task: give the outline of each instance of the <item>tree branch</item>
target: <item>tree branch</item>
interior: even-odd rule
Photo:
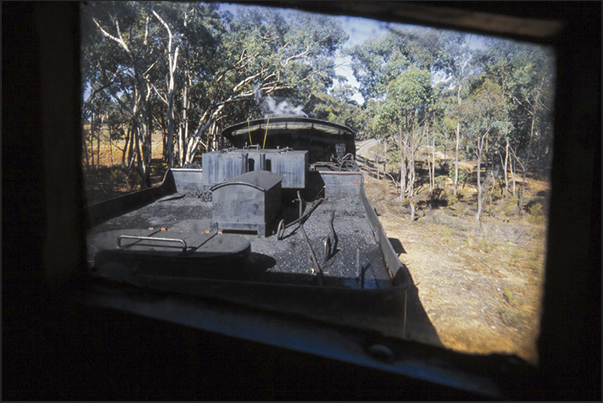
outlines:
[[[124,48],[125,51],[129,54],[131,54],[130,51],[122,37],[120,32],[118,23],[116,22],[117,31],[118,31],[119,38],[114,36],[110,34],[104,29],[102,28],[97,20],[93,18],[94,23],[95,23],[100,30],[103,35],[114,41]]]
[[[287,66],[290,61],[301,57],[306,55],[309,53],[310,47],[308,46],[305,51],[302,52],[296,55],[290,57],[286,59],[284,64],[281,63],[281,67],[284,68]]]

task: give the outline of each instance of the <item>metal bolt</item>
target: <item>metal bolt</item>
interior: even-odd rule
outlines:
[[[368,348],[368,352],[376,359],[387,362],[392,362],[394,355],[390,348],[384,345],[380,344],[373,344]]]

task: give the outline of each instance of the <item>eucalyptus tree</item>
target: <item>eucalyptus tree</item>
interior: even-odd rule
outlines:
[[[89,3],[84,12],[85,27],[96,26],[95,32],[85,39],[96,38],[101,53],[97,51],[96,67],[97,73],[89,83],[92,88],[93,94],[100,89],[114,101],[129,118],[129,130],[133,152],[130,157],[131,163],[135,159],[143,188],[150,185],[150,166],[152,153],[151,144],[151,136],[153,128],[151,116],[153,99],[152,84],[161,78],[156,67],[161,57],[162,49],[155,39],[158,29],[158,21],[152,17],[152,5],[148,3],[120,2]],[[89,47],[96,45],[88,43]]]
[[[190,136],[191,124],[190,119],[203,105],[197,101],[204,98],[206,89],[204,83],[205,79],[210,79],[212,73],[217,67],[215,57],[220,45],[220,37],[224,32],[218,4],[157,2],[153,4],[152,14],[162,25],[161,34],[156,40],[164,48],[164,55],[159,62],[161,70],[166,78],[152,84],[152,88],[162,102],[164,107],[161,117],[165,116],[166,127],[165,152],[169,166],[174,166],[176,162],[181,165],[186,161],[186,145]]]
[[[525,186],[527,173],[532,166],[532,161],[547,163],[552,139],[551,115],[552,111],[552,87],[554,80],[552,56],[547,49],[539,46],[495,39],[487,40],[488,48],[480,57],[480,61],[487,76],[498,83],[504,96],[507,101],[509,112],[514,128],[505,138],[504,151],[500,150],[504,167],[505,181],[505,195],[508,190],[507,165],[512,169],[514,160],[522,167],[523,177],[521,195],[518,203],[521,210],[523,202],[523,190]],[[534,152],[535,142],[537,143],[537,152]],[[515,196],[515,185],[512,192]],[[512,173],[513,183],[516,182]]]
[[[428,118],[433,115],[433,75],[444,67],[438,55],[442,46],[441,35],[434,29],[401,27],[391,29],[389,33],[379,39],[371,39],[346,51],[352,58],[352,70],[359,83],[359,91],[367,101],[374,101],[377,106],[373,126],[377,131],[377,137],[392,141],[397,145],[398,155],[392,155],[393,159],[399,164],[401,199],[407,195],[411,200],[414,192],[415,164],[415,153],[421,142],[421,137],[429,133],[430,127],[434,128],[434,122]]]
[[[550,144],[552,137],[552,128],[550,127],[552,107],[551,103],[553,78],[551,58],[547,51],[543,48],[534,46],[524,45],[513,56],[513,62],[514,66],[511,97],[516,106],[516,114],[522,117],[523,129],[524,149],[523,176],[519,206],[522,210],[524,190],[526,182],[526,176],[534,161],[536,166],[542,154],[548,154],[548,150],[537,147],[537,152],[534,154],[535,142],[540,146]]]
[[[313,92],[326,91],[332,86],[335,75],[334,53],[347,39],[347,34],[331,17],[297,13],[285,16],[276,11],[257,7],[242,7],[235,15],[219,12],[219,4],[151,2],[90,2],[83,14],[83,25],[88,28],[83,42],[85,51],[84,75],[89,96],[84,106],[93,106],[92,100],[101,92],[108,95],[128,117],[129,161],[137,160],[138,170],[144,185],[148,184],[151,155],[151,137],[154,119],[165,127],[165,155],[169,166],[175,166],[175,142],[177,137],[177,164],[191,163],[199,148],[211,149],[208,133],[221,121],[229,122],[250,116],[259,111],[258,98],[277,95],[291,97],[307,102]]]
[[[431,74],[427,71],[412,66],[390,83],[387,89],[386,98],[380,106],[376,117],[377,125],[386,136],[395,139],[400,153],[400,183],[401,189],[400,198],[407,196],[412,199],[414,191],[415,167],[415,154],[421,142],[421,137],[425,131],[420,128],[427,122],[430,105],[433,101],[432,97],[433,93]]]
[[[476,216],[476,220],[480,220],[482,212],[483,184],[481,178],[481,167],[489,147],[495,149],[500,138],[505,136],[510,133],[513,127],[509,117],[509,106],[500,86],[491,79],[486,78],[471,94],[462,107],[465,118],[464,123],[465,129],[471,141],[477,160],[477,185],[478,193],[477,198],[478,206]]]
[[[453,32],[441,32],[441,43],[443,44],[438,53],[438,58],[440,62],[441,71],[447,76],[447,79],[452,81],[452,89],[455,93],[456,103],[455,107],[450,108],[450,115],[455,121],[455,156],[454,187],[453,194],[457,195],[458,191],[459,170],[458,166],[459,160],[459,149],[461,141],[461,112],[462,100],[465,96],[469,86],[467,82],[470,77],[476,73],[476,69],[474,53],[470,48],[468,44],[468,34]]]
[[[402,72],[413,66],[428,71],[433,74],[443,68],[439,54],[440,50],[443,46],[442,35],[435,29],[416,27],[403,27],[391,27],[389,32],[379,39],[369,39],[361,44],[346,50],[346,54],[351,56],[352,62],[351,66],[353,73],[359,84],[359,91],[365,99],[383,99],[389,84]]]
[[[208,146],[202,143],[203,134],[212,123],[224,117],[227,123],[246,118],[260,111],[258,100],[266,100],[265,96],[282,96],[302,102],[309,102],[312,92],[323,91],[332,86],[335,75],[334,53],[347,39],[347,35],[336,21],[326,16],[316,16],[304,13],[291,13],[288,20],[278,11],[257,7],[241,8],[234,16],[227,16],[225,30],[220,39],[220,51],[215,54],[217,62],[203,84],[205,90],[203,108],[199,110],[196,128],[187,140],[185,162],[191,162],[199,144]],[[245,102],[244,110],[236,106]]]
[[[351,100],[352,92],[343,87],[339,87],[330,94],[323,92],[316,92],[312,94],[310,101],[306,106],[308,113],[315,118],[326,120],[348,126],[358,133],[362,131],[363,125],[360,106],[355,101]]]

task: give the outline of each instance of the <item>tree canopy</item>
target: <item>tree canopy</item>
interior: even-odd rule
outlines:
[[[343,48],[349,36],[336,17],[253,6],[223,10],[220,3],[142,2],[88,2],[82,9],[82,46],[81,61],[84,92],[82,122],[90,125],[85,145],[98,138],[97,127],[111,124],[113,136],[125,140],[122,165],[138,171],[143,186],[149,185],[152,133],[163,133],[163,157],[168,166],[181,166],[192,163],[198,154],[215,149],[220,127],[273,112],[300,113],[350,126],[364,138],[375,137],[395,145],[389,148],[390,167],[397,166],[391,174],[399,179],[401,197],[413,197],[415,153],[421,144],[456,149],[455,186],[458,175],[458,160],[463,156],[504,168],[517,162],[524,170],[546,170],[551,159],[550,141],[553,134],[551,122],[554,72],[551,53],[546,48],[498,39],[483,39],[477,47],[469,34],[393,24],[384,36],[367,40],[351,48]],[[337,57],[348,56],[359,88],[354,88],[337,72]],[[352,98],[357,90],[365,100],[361,106]]]

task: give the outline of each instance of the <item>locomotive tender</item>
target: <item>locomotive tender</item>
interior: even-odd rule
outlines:
[[[91,227],[88,233],[88,260],[91,274],[103,281],[231,303],[247,308],[294,315],[312,320],[378,332],[386,336],[404,337],[406,320],[406,294],[411,282],[407,268],[401,263],[364,191],[363,176],[355,161],[354,132],[346,126],[306,117],[275,116],[238,123],[223,130],[222,134],[234,147],[207,153],[202,156],[202,168],[168,169],[161,185],[90,206],[87,211]]]

